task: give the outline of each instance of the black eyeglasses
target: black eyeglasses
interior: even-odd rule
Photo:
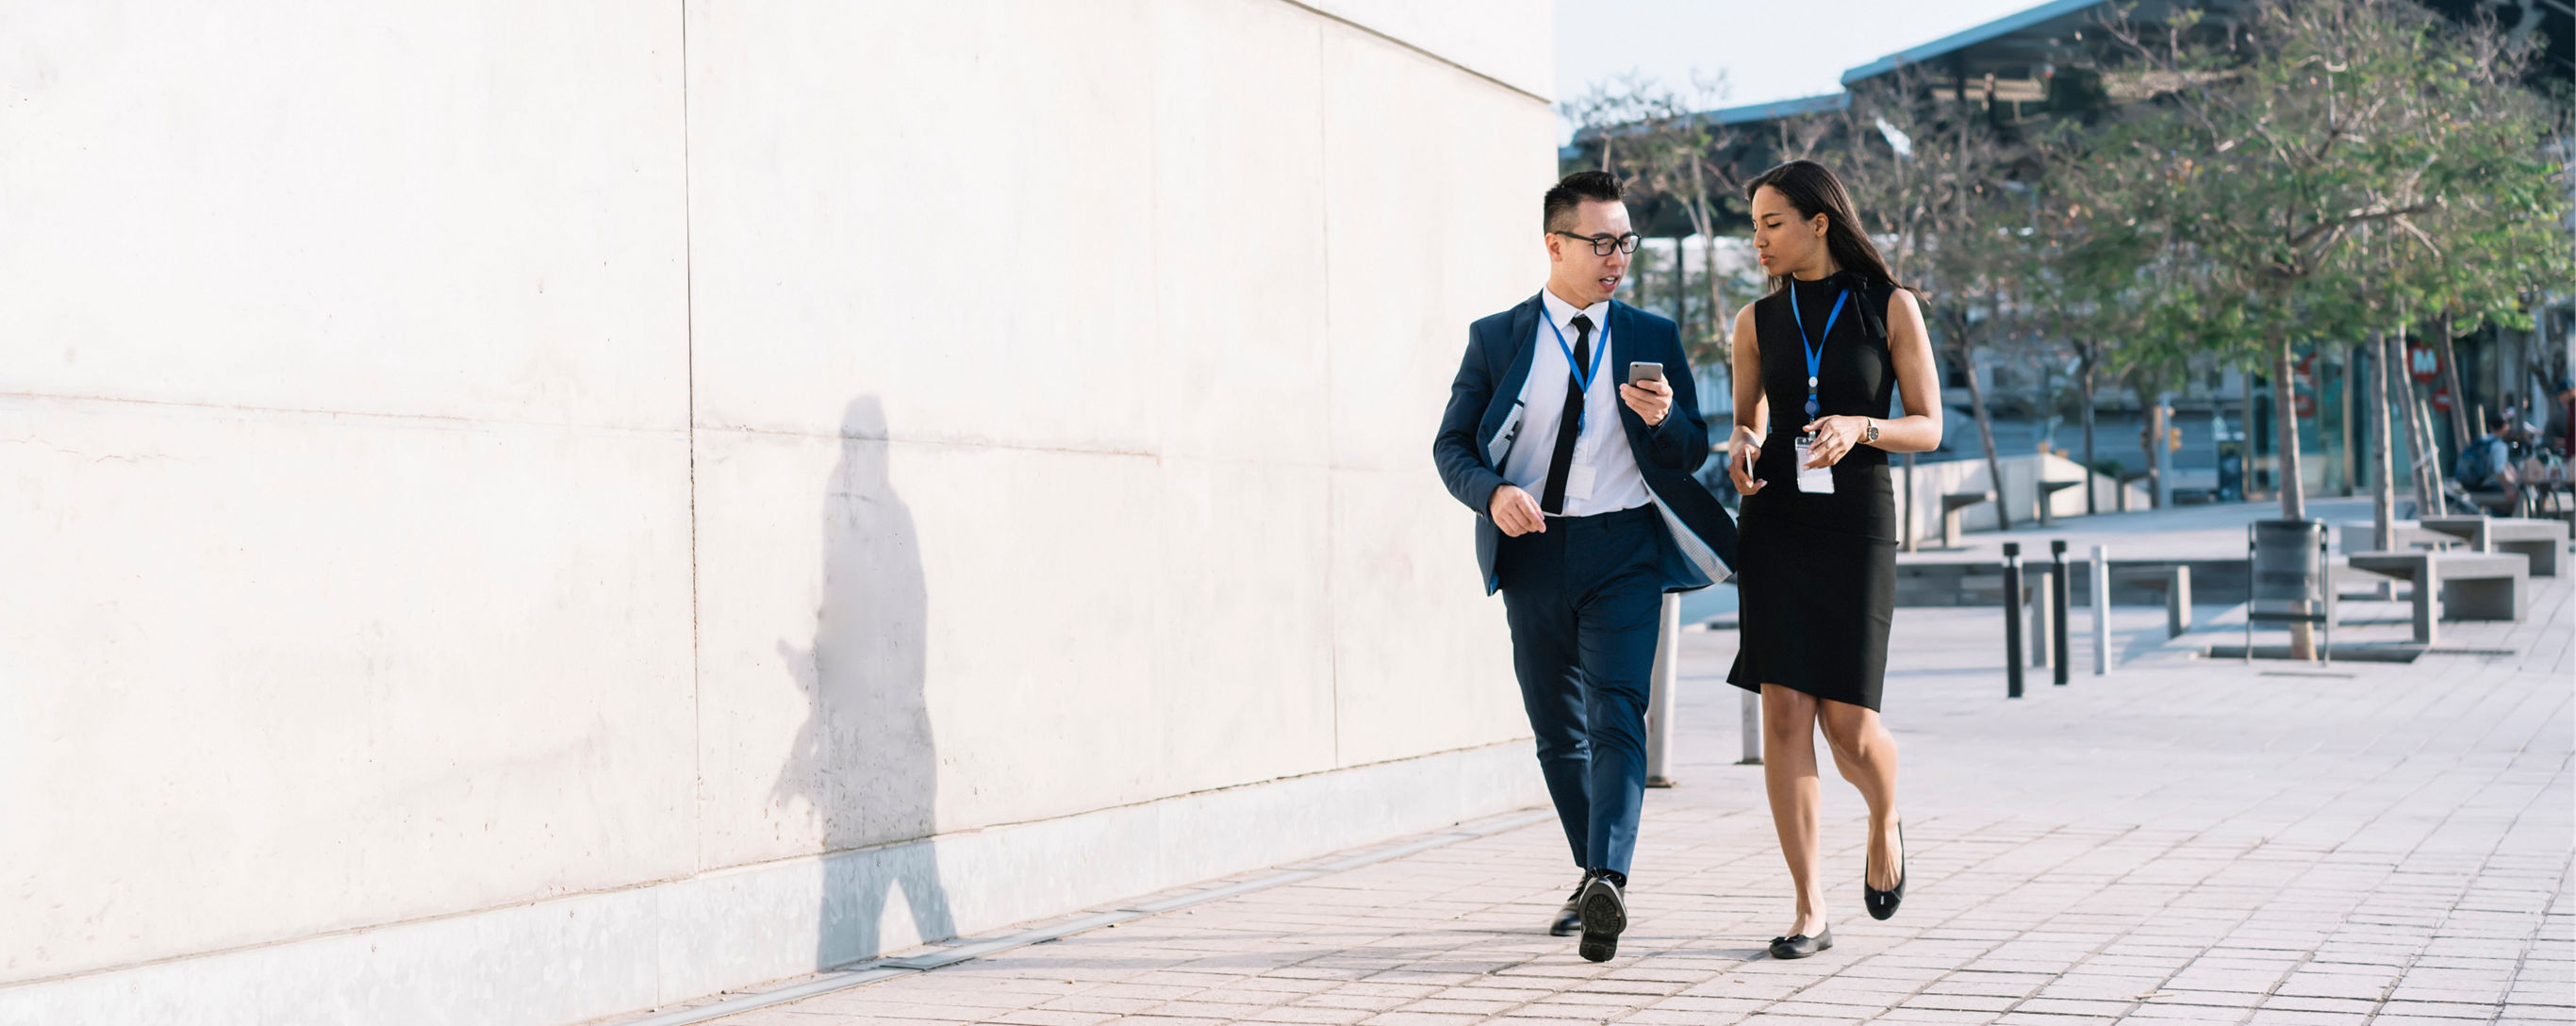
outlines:
[[[1590,243],[1596,256],[1609,256],[1614,248],[1619,252],[1632,255],[1637,249],[1641,240],[1639,235],[1634,232],[1618,236],[1586,236],[1564,231],[1558,231],[1551,233]]]

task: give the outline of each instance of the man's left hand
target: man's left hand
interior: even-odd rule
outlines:
[[[1623,401],[1643,419],[1647,426],[1654,427],[1669,415],[1672,404],[1672,391],[1665,381],[1658,379],[1647,379],[1639,383],[1622,385],[1619,392]]]

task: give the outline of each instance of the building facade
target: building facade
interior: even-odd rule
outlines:
[[[1478,588],[1466,512],[1437,483],[1427,448],[1471,319],[1524,298],[1542,279],[1537,197],[1554,176],[1549,5],[1385,0],[662,4],[598,2],[275,6],[0,3],[0,138],[0,566],[0,982],[0,1022],[560,1024],[625,1013],[1539,801],[1500,608]]]

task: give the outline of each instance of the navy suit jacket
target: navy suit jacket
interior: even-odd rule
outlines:
[[[1674,322],[1613,300],[1608,318],[1611,349],[1606,367],[1623,383],[1631,361],[1661,362],[1674,393],[1671,414],[1651,429],[1623,400],[1615,405],[1639,469],[1666,526],[1663,563],[1666,591],[1687,591],[1728,578],[1737,556],[1735,523],[1718,500],[1691,476],[1709,456],[1708,432]],[[1487,594],[1500,588],[1495,561],[1502,534],[1488,513],[1491,494],[1507,482],[1498,471],[1521,429],[1521,394],[1531,369],[1543,304],[1536,294],[1516,307],[1475,321],[1433,448],[1436,465],[1449,492],[1477,514],[1476,551]],[[1560,396],[1537,397],[1538,401],[1563,402]]]

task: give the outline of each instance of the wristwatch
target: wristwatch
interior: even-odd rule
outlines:
[[[1874,443],[1880,438],[1880,431],[1873,420],[1864,418],[1865,430],[1860,442],[1867,444]]]

